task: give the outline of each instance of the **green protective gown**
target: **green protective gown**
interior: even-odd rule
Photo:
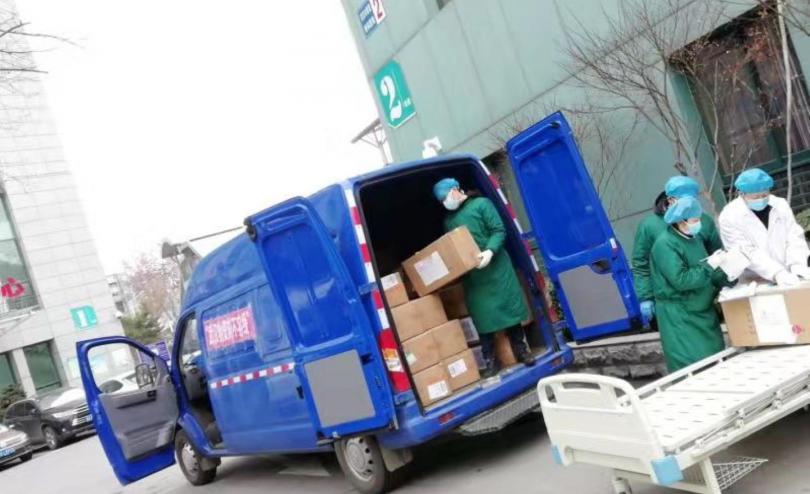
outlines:
[[[495,254],[487,268],[472,270],[461,279],[465,290],[466,305],[479,333],[491,333],[517,325],[528,318],[529,313],[524,300],[523,292],[510,258],[504,247],[505,235],[505,227],[493,203],[487,197],[468,198],[458,210],[449,213],[445,220],[444,225],[446,232],[461,226],[467,227],[481,251],[489,249]]]
[[[651,275],[659,329],[664,354],[668,369],[673,372],[722,350],[725,346],[714,301],[719,291],[728,281],[721,269],[712,269],[705,261],[708,255],[704,242],[697,238],[690,238],[680,234],[672,226],[659,235],[652,248],[651,257]]]
[[[653,300],[653,289],[650,270],[650,256],[653,245],[660,234],[669,228],[661,215],[654,213],[644,218],[637,227],[632,257],[632,268],[636,293],[639,301]],[[723,248],[717,227],[713,219],[705,213],[701,217],[702,228],[698,235],[702,240],[707,252],[711,253]]]

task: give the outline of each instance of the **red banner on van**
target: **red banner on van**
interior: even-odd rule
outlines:
[[[238,343],[255,339],[256,330],[252,307],[248,306],[230,312],[220,316],[203,321],[205,335],[206,345],[209,350],[216,350],[230,346]]]

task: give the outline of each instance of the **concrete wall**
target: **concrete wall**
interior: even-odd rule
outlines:
[[[572,103],[583,97],[582,91],[572,86],[564,67],[566,60],[560,47],[563,43],[563,18],[571,19],[566,12],[574,12],[583,23],[579,29],[598,31],[605,28],[601,7],[609,13],[616,10],[616,1],[569,0],[565,2],[529,0],[452,0],[441,10],[435,0],[385,1],[386,18],[368,37],[363,34],[357,13],[363,0],[342,0],[375,101],[377,97],[373,85],[374,74],[391,59],[398,61],[405,75],[416,111],[416,116],[397,129],[386,128],[394,161],[419,159],[425,138],[439,136],[445,152],[471,152],[483,157],[501,148],[516,124],[535,121],[561,105]],[[675,155],[669,142],[649,125],[642,124],[631,147],[618,172],[624,189],[611,188],[602,191],[604,202],[616,203],[609,213],[619,238],[627,251],[631,249],[636,223],[647,213],[666,179],[674,174]],[[703,131],[690,96],[682,84],[676,97],[687,121],[691,121],[693,137]],[[810,72],[810,37],[791,29],[794,46],[805,73]],[[712,170],[711,156],[704,147],[701,151],[701,172],[709,177]],[[583,145],[586,163],[597,163],[598,149]],[[722,180],[712,193],[719,207],[723,205]],[[751,1],[734,6],[735,12],[742,12],[757,2]],[[629,124],[627,116],[613,115],[618,127]],[[502,173],[507,190],[514,190],[509,173]],[[611,194],[622,201],[611,201]],[[562,6],[563,14],[555,6]]]

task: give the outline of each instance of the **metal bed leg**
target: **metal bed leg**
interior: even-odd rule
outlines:
[[[614,471],[612,481],[614,492],[614,494],[632,494],[632,489],[629,480],[618,476],[616,471]]]
[[[706,458],[700,462],[700,469],[705,485],[705,494],[722,494],[718,480],[712,463],[710,458]]]

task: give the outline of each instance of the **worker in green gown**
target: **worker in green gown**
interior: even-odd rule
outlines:
[[[645,319],[654,324],[655,306],[653,300],[653,291],[650,274],[650,255],[652,247],[658,236],[668,228],[664,220],[664,215],[668,207],[682,197],[697,197],[699,193],[699,184],[692,178],[680,175],[672,177],[667,181],[663,192],[656,198],[654,212],[643,219],[637,228],[632,256],[632,269],[634,276],[634,284],[642,313]],[[711,217],[704,213],[701,217],[702,228],[699,236],[702,240],[708,252],[714,252],[723,247],[715,222]]]
[[[504,247],[506,229],[492,201],[484,197],[468,197],[461,189],[458,181],[453,178],[445,178],[434,184],[433,195],[449,210],[443,224],[446,232],[465,225],[481,250],[479,267],[464,276],[462,282],[465,292],[465,302],[479,334],[482,352],[487,367],[482,373],[482,377],[490,377],[496,374],[498,369],[494,357],[495,333],[506,330],[515,357],[527,366],[534,365],[535,361],[525,341],[521,322],[530,318],[522,289],[508,253]]]
[[[724,349],[725,345],[721,330],[719,316],[714,304],[718,292],[728,281],[726,275],[719,267],[723,261],[726,252],[719,250],[709,257],[704,241],[700,236],[702,229],[702,209],[699,201],[694,197],[686,196],[679,199],[667,209],[663,219],[669,227],[657,237],[651,252],[651,278],[659,330],[666,363],[669,371],[676,371]]]

